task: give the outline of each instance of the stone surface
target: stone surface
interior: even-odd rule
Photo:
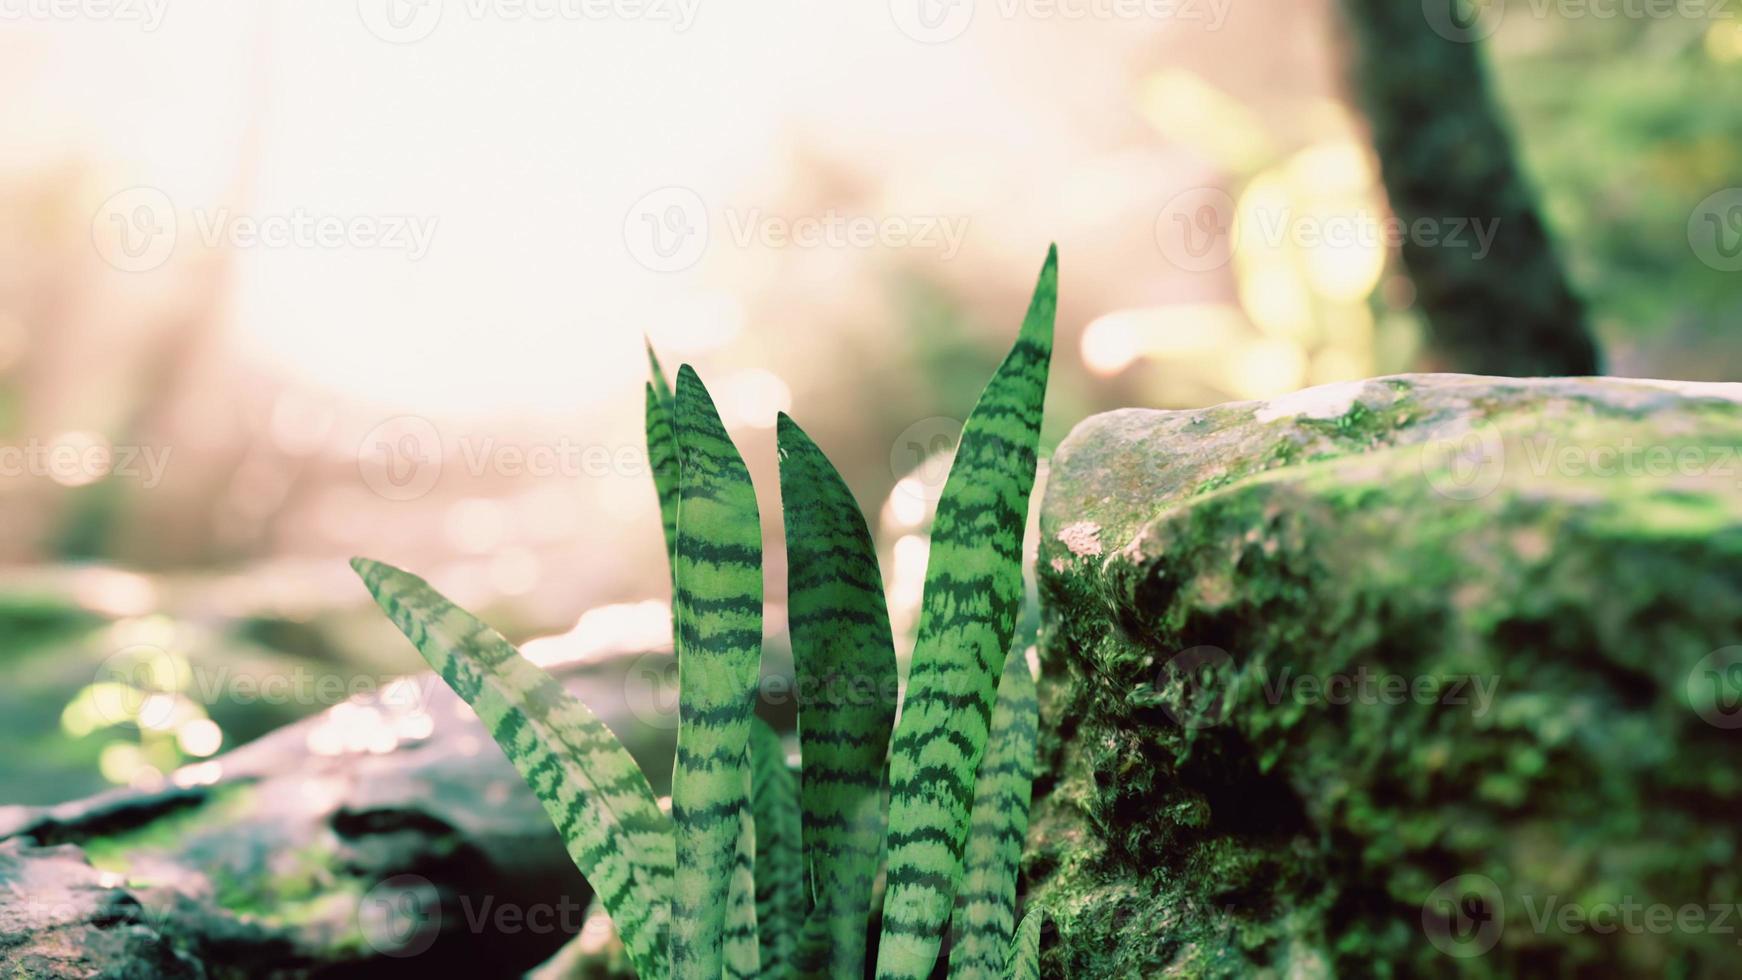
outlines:
[[[1043,510],[1038,575],[1043,607],[1043,759],[1026,868],[1030,900],[1046,904],[1055,919],[1044,957],[1049,976],[1236,976],[1604,974],[1719,976],[1742,974],[1742,704],[1742,545],[1742,386],[1420,375],[1335,385],[1276,400],[1178,412],[1126,410],[1081,423],[1055,454]]]
[[[175,949],[132,895],[118,887],[113,877],[91,867],[75,846],[40,847],[15,839],[0,842],[0,885],[9,899],[0,903],[0,957],[7,977],[19,980],[99,976],[129,980],[176,980],[204,976],[200,968]]]
[[[425,976],[518,977],[547,959],[582,929],[591,895],[540,806],[474,716],[437,678],[424,673],[304,720],[178,775],[184,784],[152,792],[121,790],[51,808],[0,807],[0,975],[8,977],[162,977]],[[673,666],[669,651],[563,667],[556,674],[613,726],[649,773],[668,774],[675,731],[658,703],[630,695]]]

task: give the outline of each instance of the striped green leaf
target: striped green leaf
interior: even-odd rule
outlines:
[[[949,976],[961,980],[997,976],[1006,961],[1014,933],[1019,864],[1026,835],[1036,753],[1038,710],[1035,683],[1025,655],[1018,649],[1008,655],[999,688],[986,753],[977,775],[971,823],[964,861],[964,872],[952,919],[953,946],[949,955]]]
[[[724,961],[723,976],[727,978],[753,980],[765,974],[762,968],[759,931],[762,927],[758,916],[757,843],[758,832],[749,800],[752,792],[749,782],[753,774],[747,765],[743,770],[743,778],[746,782],[745,799],[738,812],[738,834],[728,900],[723,951]]]
[[[792,976],[798,940],[805,915],[804,875],[800,847],[800,816],[797,780],[787,764],[780,735],[759,718],[753,721],[751,742],[752,810],[754,816],[756,917],[760,931],[762,976],[783,977]]]
[[[803,921],[798,941],[796,975],[804,980],[826,980],[832,976],[845,975],[829,973],[831,941],[828,931],[829,921],[816,913],[814,905]],[[862,970],[853,977],[863,977]]]
[[[1040,980],[1040,936],[1045,917],[1044,909],[1031,908],[1023,918],[1009,949],[1003,974],[1006,980]]]
[[[932,972],[960,880],[975,779],[985,747],[999,678],[1011,642],[1021,599],[1021,550],[1028,503],[1036,471],[1038,438],[1050,357],[1057,288],[1056,251],[1049,252],[1015,346],[988,385],[967,422],[935,518],[917,642],[898,725],[892,737],[887,882],[877,969],[878,978],[922,980]]]
[[[887,749],[895,714],[897,671],[890,625],[875,549],[865,520],[847,486],[822,452],[784,413],[778,419],[781,488],[788,558],[788,614],[798,691],[804,855],[815,903],[811,916],[825,941],[806,943],[805,974],[838,977],[863,977],[873,890],[883,842],[882,791]]]
[[[756,497],[745,464],[729,438],[708,393],[693,370],[686,364],[679,373],[673,412],[680,471],[674,575],[674,602],[679,668],[679,731],[671,797],[677,856],[671,914],[671,967],[673,977],[715,980],[722,975],[726,913],[748,787],[745,775],[752,713],[760,664],[762,633],[761,537]]]
[[[504,637],[439,594],[422,579],[387,565],[359,558],[351,562],[378,604],[451,688],[472,707],[537,796],[564,839],[571,858],[600,898],[641,977],[665,976],[669,917],[666,898],[674,876],[673,834],[670,820],[660,811],[648,781],[611,731],[546,673],[521,656]]]
[[[668,563],[675,563],[676,531],[679,472],[675,435],[673,427],[674,399],[656,355],[649,344],[646,348],[650,366],[651,380],[646,386],[645,424],[648,460],[659,503]]]

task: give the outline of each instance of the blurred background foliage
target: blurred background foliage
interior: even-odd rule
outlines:
[[[94,462],[13,466],[0,480],[0,803],[46,804],[117,784],[197,783],[215,778],[213,755],[419,666],[352,580],[344,559],[359,552],[421,571],[548,663],[661,645],[668,632],[665,575],[650,481],[632,462],[525,473],[490,453],[639,448],[644,335],[668,362],[695,361],[717,396],[764,495],[772,644],[785,627],[772,419],[789,409],[835,459],[877,530],[897,628],[910,630],[925,563],[925,530],[948,443],[1011,337],[1047,241],[1060,241],[1064,285],[1046,445],[1087,414],[1127,405],[1186,407],[1431,366],[1424,318],[1401,258],[1382,242],[1311,246],[1258,228],[1277,213],[1370,223],[1388,214],[1380,171],[1347,76],[1347,41],[1327,0],[1228,7],[1225,23],[1031,22],[983,15],[951,44],[919,45],[895,31],[883,7],[838,18],[784,4],[751,14],[713,9],[679,40],[650,25],[586,25],[587,35],[512,23],[448,25],[421,45],[383,45],[343,10],[186,4],[149,37],[123,25],[14,22],[0,28],[0,444]],[[1696,260],[1688,231],[1699,202],[1742,181],[1742,25],[1734,18],[1647,21],[1534,16],[1519,3],[1484,46],[1496,97],[1613,373],[1725,381],[1738,373],[1738,276]],[[200,240],[195,209],[278,215],[300,206],[324,213],[439,216],[435,248],[420,262],[353,249],[245,249]],[[750,214],[962,217],[969,229],[958,252],[926,247],[803,248],[733,241],[729,225]],[[649,189],[691,186],[712,206],[712,245],[695,268],[663,275],[637,266],[624,246],[624,216]],[[102,207],[119,189],[162,188],[183,213],[175,254],[147,273],[114,269]],[[1157,242],[1183,193],[1226,194],[1235,230],[1222,261],[1185,269]],[[412,500],[380,493],[379,433],[409,417],[439,434],[440,477]],[[416,734],[351,712],[310,751],[380,751]],[[165,454],[161,480],[121,471],[137,446]]]
[[[1742,14],[1710,20],[1536,22],[1525,18],[1496,35],[1492,57],[1500,93],[1514,121],[1521,151],[1542,192],[1544,211],[1556,232],[1571,275],[1587,302],[1616,374],[1727,380],[1737,377],[1738,349],[1721,326],[1740,312],[1736,275],[1689,259],[1690,208],[1709,194],[1736,185],[1742,170],[1742,113],[1722,107],[1742,104]]]

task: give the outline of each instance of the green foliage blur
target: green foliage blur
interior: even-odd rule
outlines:
[[[1676,17],[1659,19],[1507,19],[1490,44],[1490,60],[1503,106],[1510,116],[1520,152],[1539,189],[1546,218],[1558,239],[1570,275],[1588,303],[1592,322],[1609,353],[1611,372],[1730,381],[1742,365],[1742,338],[1730,326],[1742,309],[1738,275],[1697,260],[1689,236],[1700,232],[1698,208],[1712,195],[1742,184],[1742,14],[1726,8],[1709,20]]]

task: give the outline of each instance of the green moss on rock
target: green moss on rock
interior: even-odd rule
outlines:
[[[1057,931],[1044,956],[1050,974],[1074,976],[1284,976],[1637,972],[1689,976],[1733,975],[1742,965],[1738,862],[1742,721],[1697,696],[1714,651],[1742,642],[1742,524],[1742,408],[1730,386],[1674,390],[1650,383],[1413,376],[1316,389],[1283,399],[1186,412],[1119,411],[1083,422],[1055,456],[1043,512],[1040,575],[1046,736],[1028,868],[1032,897],[1052,910]],[[1706,909],[1706,927],[1659,929],[1644,921],[1604,931],[1558,910],[1615,915],[1627,904]],[[1713,920],[1728,906],[1728,934]]]

